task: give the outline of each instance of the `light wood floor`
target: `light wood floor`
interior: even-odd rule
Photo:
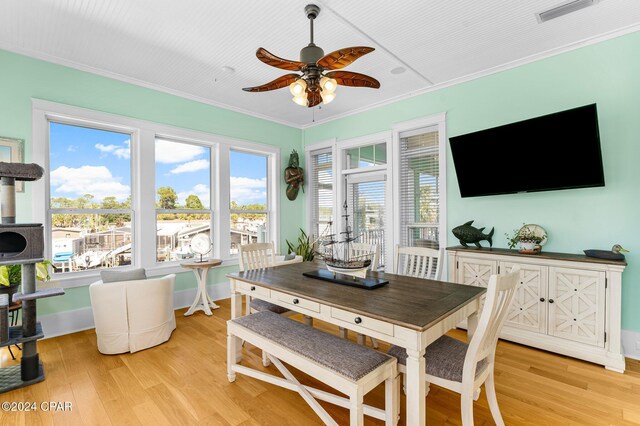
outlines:
[[[0,412],[0,425],[154,425],[313,425],[321,423],[298,394],[242,375],[232,384],[227,382],[225,361],[226,321],[230,316],[230,304],[228,300],[220,302],[222,307],[210,318],[199,312],[190,317],[183,317],[184,310],[176,311],[178,326],[169,343],[134,354],[107,356],[98,354],[93,330],[45,340],[38,345],[45,366],[46,380],[36,385],[0,395],[1,401],[69,401],[74,405],[71,412],[54,413],[41,411],[24,413]],[[496,383],[499,403],[507,425],[609,425],[640,424],[640,362],[628,361],[628,371],[624,375],[610,372],[599,366],[501,341],[497,348]],[[459,399],[457,394],[432,386],[427,399],[427,421],[429,425],[460,424]],[[476,425],[493,425],[484,392],[474,407]],[[244,362],[262,370],[259,351],[247,344]],[[347,410],[324,404],[339,424],[348,424]],[[383,393],[381,386],[364,399],[368,403],[382,407]],[[304,383],[322,387],[312,378],[298,372],[296,376]],[[2,365],[12,364],[7,350],[0,352]],[[455,330],[451,335],[463,339],[466,333]],[[328,331],[335,331],[332,326],[318,325]],[[365,424],[382,424],[368,418]]]

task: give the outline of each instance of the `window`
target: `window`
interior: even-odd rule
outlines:
[[[190,241],[195,235],[203,233],[212,240],[211,185],[211,147],[159,138],[155,139],[156,212],[156,262],[165,262],[186,259],[194,256],[190,249]]]
[[[410,135],[400,133],[400,204],[401,244],[408,246],[426,247],[438,249],[440,244],[439,225],[439,170],[438,133],[437,128],[430,130],[426,129]]]
[[[86,285],[96,281],[97,269],[114,267],[127,268],[144,267],[151,276],[181,271],[179,261],[193,256],[189,249],[191,238],[197,234],[207,234],[212,242],[211,257],[224,259],[226,266],[234,264],[233,252],[241,242],[272,241],[278,246],[280,148],[231,138],[39,100],[33,100],[33,161],[44,166],[46,173],[42,180],[31,184],[33,204],[31,221],[45,224],[45,257],[54,260],[56,278],[67,288]]]
[[[347,202],[353,231],[358,243],[377,244],[380,248],[379,270],[384,270],[386,258],[385,230],[386,202],[385,204],[386,192],[386,179],[385,175],[376,174],[372,176],[358,175],[348,175],[347,180]]]
[[[51,121],[49,125],[50,144],[49,161],[49,188],[50,200],[48,214],[52,261],[56,270],[66,272],[105,268],[134,264],[132,247],[133,239],[133,221],[130,154],[131,134],[99,128],[84,127]]]
[[[230,161],[229,165],[230,173],[230,254],[234,255],[238,253],[239,245],[243,244],[269,241],[268,192],[268,156],[234,150],[230,150]]]
[[[379,143],[381,144],[370,145],[348,149],[346,152],[346,168],[351,169],[366,167],[371,167],[375,166],[386,165],[387,161],[386,148],[386,143]]]
[[[329,234],[333,232],[329,225],[330,222],[334,220],[333,208],[334,204],[333,171],[333,157],[331,148],[313,151],[310,154],[310,181],[308,186],[309,196],[311,199],[310,205],[311,221],[311,234],[316,237]]]
[[[355,242],[377,245],[380,252],[378,270],[384,271],[388,265],[387,261],[392,255],[389,251],[393,237],[393,227],[389,227],[389,219],[392,214],[392,206],[390,201],[388,171],[388,148],[391,144],[391,133],[382,133],[342,142],[343,148],[339,151],[341,160],[340,171],[342,178],[334,208],[339,212],[336,216],[341,219],[343,214],[343,204],[347,204],[347,211]],[[337,232],[344,232],[346,225],[343,220],[337,220],[336,227]]]

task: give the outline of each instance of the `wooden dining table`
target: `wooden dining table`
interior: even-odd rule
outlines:
[[[368,272],[368,276],[390,281],[387,285],[372,290],[337,284],[303,276],[303,272],[326,269],[320,262],[304,262],[294,264],[227,274],[231,288],[231,317],[236,318],[242,316],[242,295],[262,299],[314,318],[405,348],[408,356],[406,362],[406,425],[426,425],[425,348],[462,321],[467,319],[468,333],[472,335],[477,325],[477,314],[484,288],[456,284],[442,281],[428,280],[378,272]],[[241,344],[237,344],[236,361],[242,360]]]

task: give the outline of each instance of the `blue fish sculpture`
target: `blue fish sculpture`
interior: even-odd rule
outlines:
[[[492,228],[489,234],[483,234],[485,227],[479,228],[479,229],[472,226],[473,220],[461,225],[453,228],[452,232],[455,237],[459,239],[461,245],[468,248],[468,244],[475,244],[476,247],[480,248],[482,247],[479,242],[485,240],[489,242],[490,247],[492,247],[492,237],[494,234],[494,228]]]

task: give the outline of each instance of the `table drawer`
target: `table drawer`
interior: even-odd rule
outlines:
[[[260,296],[264,298],[269,298],[271,292],[269,289],[258,286],[248,283],[240,281],[236,281],[237,288],[242,292],[250,296]]]
[[[335,308],[331,308],[331,317],[337,319],[344,321],[350,324],[354,324],[360,327],[378,332],[386,335],[393,336],[394,334],[394,329],[392,324],[361,315]]]
[[[272,299],[276,300],[279,305],[290,307],[294,310],[300,311],[301,309],[310,311],[318,313],[320,312],[320,304],[300,297],[288,294],[275,291],[272,291],[271,294]]]

